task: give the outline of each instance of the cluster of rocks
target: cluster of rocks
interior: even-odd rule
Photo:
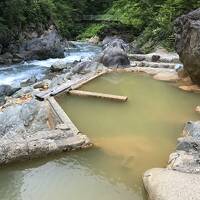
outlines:
[[[137,61],[143,61],[155,63],[175,63],[180,64],[180,62],[178,54],[174,52],[168,52],[166,49],[158,47],[155,51],[155,52],[147,54],[129,54],[129,57],[134,60]]]
[[[24,39],[24,41],[18,46],[16,46],[12,53],[11,51],[0,55],[0,64],[4,65],[8,65],[13,63],[17,63],[28,60],[33,60],[35,59],[40,60],[50,58],[63,58],[64,56],[64,44],[61,37],[54,26],[50,26],[48,30],[44,31],[41,35],[36,34],[32,34],[32,37],[27,38],[29,39]]]
[[[198,200],[200,197],[200,189],[199,185],[200,177],[200,153],[199,155],[200,149],[200,121],[192,122],[192,121],[187,122],[183,131],[183,137],[179,138],[177,143],[176,152],[172,153],[170,156],[167,168],[165,169],[153,169],[149,170],[144,174],[143,179],[145,187],[149,195],[150,199],[155,200],[181,200],[185,199],[190,200]]]

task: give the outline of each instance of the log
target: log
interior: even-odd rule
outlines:
[[[72,95],[80,96],[91,97],[103,98],[113,100],[120,101],[124,102],[128,100],[128,97],[126,96],[121,96],[109,94],[102,93],[92,92],[87,91],[75,90],[70,90],[68,93]]]

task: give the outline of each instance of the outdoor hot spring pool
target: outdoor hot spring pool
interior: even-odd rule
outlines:
[[[56,98],[58,102],[82,133],[86,134],[95,145],[93,148],[81,151],[67,153],[49,158],[45,160],[43,159],[26,163],[19,163],[10,165],[0,170],[0,199],[5,200],[64,200],[68,199],[73,200],[144,200],[146,197],[141,178],[145,170],[155,167],[165,167],[167,163],[169,155],[174,149],[176,144],[176,140],[181,134],[185,122],[189,120],[198,120],[199,116],[194,112],[195,108],[200,102],[200,95],[198,94],[184,92],[180,90],[172,84],[153,80],[152,78],[144,74],[124,73],[109,73],[89,83],[80,89],[83,90],[128,96],[128,102],[115,102],[110,100],[87,97],[79,97],[63,95]]]

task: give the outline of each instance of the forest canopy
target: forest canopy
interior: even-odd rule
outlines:
[[[167,46],[171,46],[173,42],[173,22],[175,18],[196,8],[200,7],[200,0],[106,0],[98,0],[100,1],[92,0],[0,0],[0,43],[5,42],[9,42],[11,38],[16,40],[19,39],[20,33],[28,27],[32,27],[40,30],[40,28],[47,28],[50,24],[54,24],[62,35],[63,36],[69,39],[74,39],[78,36],[80,38],[89,37],[100,34],[103,31],[109,26],[113,27],[113,24],[104,23],[82,24],[80,19],[85,15],[95,15],[99,14],[104,15],[109,15],[113,17],[113,19],[118,19],[119,21],[118,27],[126,25],[134,28],[129,30],[131,35],[138,36],[138,42],[142,45],[148,41],[153,43],[149,45],[155,45],[155,43],[160,42]]]

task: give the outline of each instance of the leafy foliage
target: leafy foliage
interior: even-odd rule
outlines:
[[[188,12],[192,10],[200,7],[200,0],[189,0],[191,1],[185,0],[116,0],[113,5],[108,12],[108,13],[113,15],[114,18],[120,18],[123,23],[132,25],[141,33],[138,39],[138,43],[142,46],[148,42],[147,51],[159,43],[164,46],[168,48],[173,48],[174,41],[173,30],[173,21],[179,16]]]
[[[200,7],[200,0],[108,0],[48,0],[0,0],[0,43],[5,45],[11,41],[15,41],[20,39],[20,33],[30,27],[39,31],[47,27],[51,24],[55,24],[62,35],[68,38],[74,38],[79,34],[78,38],[84,38],[102,34],[101,31],[108,30],[109,24],[95,24],[83,25],[80,20],[83,15],[93,15],[100,14],[111,15],[116,21],[116,19],[120,21],[118,28],[122,23],[122,27],[127,26],[132,27],[129,34],[136,36],[140,35],[137,40],[141,46],[146,46],[148,50],[159,43],[164,45],[169,48],[172,48],[173,44],[173,22],[175,18],[196,8]]]

